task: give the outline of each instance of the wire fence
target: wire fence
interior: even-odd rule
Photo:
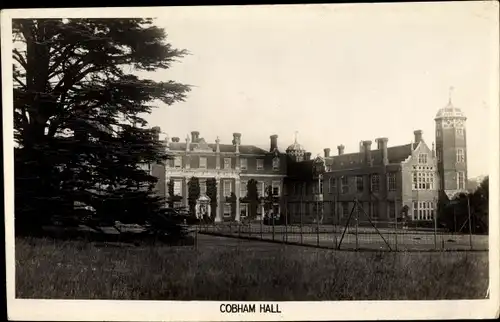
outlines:
[[[423,227],[421,223],[401,221],[395,216],[393,220],[378,221],[368,216],[359,203],[354,202],[352,208],[343,216],[334,211],[320,211],[300,214],[298,219],[286,211],[280,220],[258,220],[238,222],[210,223],[199,224],[196,228],[197,233],[240,238],[241,239],[265,241],[341,250],[372,251],[488,251],[488,235],[481,234],[449,232],[436,226],[432,221]]]

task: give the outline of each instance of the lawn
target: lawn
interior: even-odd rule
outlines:
[[[198,246],[139,246],[92,242],[29,238],[16,238],[16,296],[20,298],[169,300],[419,300],[485,298],[488,281],[488,252],[409,253],[343,252],[203,235],[199,235]]]

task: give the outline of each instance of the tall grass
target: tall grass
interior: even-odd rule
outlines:
[[[278,245],[274,248],[244,247],[188,247],[150,246],[115,246],[79,241],[56,241],[49,239],[16,239],[16,294],[18,298],[91,299],[174,300],[420,300],[485,298],[488,281],[488,252],[468,253],[372,253],[336,252]]]

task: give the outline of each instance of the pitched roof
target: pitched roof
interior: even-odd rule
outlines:
[[[355,168],[364,164],[364,152],[355,152],[357,153],[352,153],[334,156],[326,158],[326,165],[328,166],[333,170]],[[412,143],[398,146],[388,147],[388,158],[389,163],[399,163],[405,160],[411,155],[412,151]],[[382,161],[382,151],[380,148],[375,150],[371,150],[371,154],[374,164],[380,164]]]
[[[240,145],[239,148],[240,154],[265,154],[269,152],[258,147],[251,145]],[[185,151],[186,147],[186,143],[176,142],[170,142],[169,145],[170,150],[177,151]],[[235,152],[235,147],[231,144],[219,144],[220,152]],[[190,151],[192,151],[196,148],[199,147],[199,143],[190,143]],[[210,143],[208,145],[215,153],[216,148],[216,144]]]

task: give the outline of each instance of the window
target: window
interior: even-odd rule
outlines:
[[[174,187],[173,192],[174,190],[174,195],[182,196],[182,181],[180,180],[174,180]]]
[[[224,169],[231,169],[231,158],[224,158]]]
[[[341,215],[344,216],[350,215],[349,214],[349,206],[348,202],[342,202],[342,206],[341,211],[342,211]]]
[[[199,168],[203,169],[207,169],[207,158],[205,157],[200,157],[199,160]]]
[[[257,162],[256,169],[259,170],[263,170],[264,168],[264,160],[262,159],[257,159],[256,162]]]
[[[224,181],[223,182],[223,188],[224,196],[229,197],[231,195],[232,189],[232,181],[226,180]]]
[[[273,181],[272,184],[272,194],[276,196],[279,196],[280,194],[280,188],[281,184],[280,181]]]
[[[336,178],[332,177],[330,177],[329,182],[330,180],[329,191],[331,193],[332,193],[336,192],[337,188],[336,183]]]
[[[458,189],[462,189],[461,190],[465,189],[465,173],[463,172],[458,172],[457,174],[457,178],[458,182],[457,183]]]
[[[418,156],[418,163],[422,164],[426,164],[427,162],[427,154],[425,153],[420,153]]]
[[[275,157],[273,160],[273,170],[275,171],[279,170],[280,166],[280,162],[279,157]]]
[[[464,134],[464,130],[461,128],[457,128],[456,131],[457,136],[463,136]]]
[[[439,150],[436,151],[437,161],[440,162],[441,162],[442,156],[441,151]]]
[[[363,176],[356,176],[356,183],[357,191],[359,192],[363,192],[364,188]]]
[[[456,158],[458,163],[462,163],[465,162],[465,158],[464,149],[457,149],[456,154]]]
[[[434,188],[434,182],[435,172],[431,171],[414,171],[413,173],[413,177],[412,182],[413,190],[433,190]]]
[[[226,217],[231,217],[231,204],[229,203],[225,203],[224,205],[223,216]]]
[[[175,156],[174,161],[174,167],[177,168],[181,168],[182,166],[182,157],[180,156]]]
[[[246,197],[247,195],[247,183],[248,185],[247,181],[241,181],[240,184],[240,197]]]
[[[396,189],[396,173],[392,172],[387,174],[388,186],[388,190],[391,191],[395,191]]]
[[[263,194],[263,184],[265,183],[257,181],[256,185],[258,194],[261,197],[265,196]]]
[[[375,202],[375,201],[371,203],[371,218],[379,218],[379,206],[378,202]]]
[[[174,202],[173,205],[174,208],[178,208],[182,207],[182,202]]]
[[[201,180],[199,181],[200,187],[200,195],[206,195],[207,188],[206,184],[206,180]]]
[[[371,191],[373,192],[377,192],[379,191],[380,183],[380,176],[377,174],[373,174],[371,177]]]
[[[319,194],[323,194],[323,180],[320,180],[318,184],[319,186],[318,192]]]
[[[342,177],[341,178],[341,190],[343,194],[347,194],[349,189],[348,184],[348,177],[344,176]]]
[[[394,201],[389,201],[388,208],[388,217],[390,221],[391,219],[396,217],[396,205]]]
[[[434,202],[432,201],[414,201],[413,204],[413,220],[418,220],[429,221],[434,219]]]
[[[247,159],[245,158],[241,158],[240,161],[240,166],[241,170],[247,170]]]
[[[241,204],[240,205],[240,217],[243,218],[248,216],[248,205],[249,204],[243,203]]]
[[[437,129],[436,132],[436,137],[441,137],[442,135],[442,133],[440,129]]]
[[[141,163],[140,165],[139,163],[139,168],[144,171],[145,171],[149,174],[152,174],[152,168],[150,164]]]

